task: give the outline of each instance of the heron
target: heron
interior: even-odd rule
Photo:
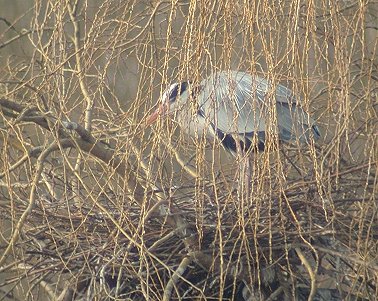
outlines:
[[[182,130],[190,135],[200,137],[204,134],[206,138],[220,141],[224,148],[234,156],[247,153],[249,150],[264,151],[268,131],[275,123],[279,141],[288,142],[310,143],[311,139],[317,140],[320,136],[320,131],[313,118],[298,105],[298,99],[290,89],[280,84],[273,85],[268,79],[242,71],[219,71],[213,73],[195,86],[189,81],[171,84],[163,93],[156,109],[146,120],[147,125],[154,123],[158,118],[172,116],[178,123]],[[272,110],[272,105],[275,105],[275,110]],[[271,121],[276,117],[276,122]]]

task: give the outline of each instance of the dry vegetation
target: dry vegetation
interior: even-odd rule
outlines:
[[[365,0],[261,1],[135,1],[64,1],[31,1],[31,7],[15,15],[0,12],[0,146],[0,300],[375,300],[378,291],[377,230],[377,188],[378,2]],[[165,121],[146,129],[143,122],[161,93],[171,82],[189,78],[195,83],[214,70],[246,70],[288,85],[301,97],[301,105],[317,119],[323,139],[309,146],[271,144],[267,152],[251,155],[253,170],[249,193],[235,188],[235,163],[218,144],[190,138],[181,133],[175,122]]]

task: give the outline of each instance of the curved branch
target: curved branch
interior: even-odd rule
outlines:
[[[180,278],[181,278],[184,273],[189,265],[192,261],[192,258],[188,257],[183,258],[183,259],[178,267],[168,282],[164,290],[163,301],[167,301],[171,300],[172,291]]]
[[[316,280],[316,275],[313,270],[310,264],[300,249],[301,248],[295,248],[295,250],[302,263],[305,267],[309,275],[311,282],[311,284],[310,293],[308,297],[308,301],[312,301],[313,300],[317,289]]]

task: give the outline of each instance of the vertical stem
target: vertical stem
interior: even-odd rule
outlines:
[[[85,71],[82,66],[81,58],[81,54],[85,47],[85,41],[84,44],[83,49],[81,49],[80,40],[80,30],[79,23],[77,20],[78,1],[76,1],[73,7],[69,1],[68,4],[68,9],[74,30],[74,34],[72,38],[73,43],[75,51],[76,71],[78,78],[81,91],[86,102],[85,116],[84,125],[85,129],[90,132],[91,130],[92,111],[93,111],[94,102],[89,95],[85,82]]]
[[[82,66],[81,58],[81,54],[85,48],[85,41],[83,48],[81,48],[80,41],[80,30],[79,23],[77,20],[77,15],[79,0],[76,0],[73,6],[70,1],[68,4],[68,10],[73,27],[74,33],[72,39],[75,51],[76,69],[76,73],[78,77],[80,88],[82,92],[86,104],[84,122],[84,128],[89,132],[91,132],[92,119],[92,115],[94,104],[94,102],[89,95],[85,82],[85,71]],[[82,161],[82,157],[79,152],[75,165],[74,170],[78,175],[80,172],[80,168]],[[73,186],[75,193],[75,199],[80,196],[79,182],[74,179],[73,182]]]

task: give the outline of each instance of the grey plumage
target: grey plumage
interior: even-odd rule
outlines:
[[[172,84],[163,95],[161,106],[168,106],[169,113],[175,113],[175,117],[184,131],[192,135],[205,135],[209,138],[214,137],[218,138],[226,149],[235,153],[240,145],[240,149],[245,151],[253,146],[261,151],[264,147],[266,136],[269,126],[275,124],[272,119],[274,118],[272,104],[276,105],[275,110],[277,121],[277,133],[280,141],[298,141],[302,143],[308,143],[311,137],[315,139],[320,138],[320,132],[314,120],[302,108],[297,105],[297,98],[291,90],[280,84],[273,86],[268,80],[255,75],[251,75],[245,72],[233,71],[221,71],[212,74],[197,85],[193,85],[186,82],[179,84]]]

